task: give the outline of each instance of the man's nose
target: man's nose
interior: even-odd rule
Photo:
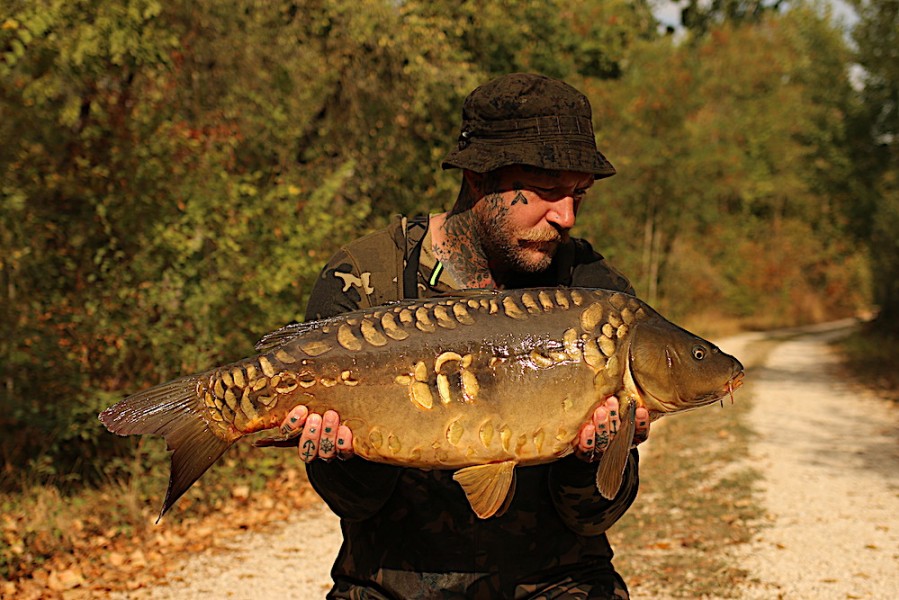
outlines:
[[[574,226],[576,218],[575,200],[570,195],[552,202],[550,209],[546,215],[546,220],[561,229],[570,229]]]

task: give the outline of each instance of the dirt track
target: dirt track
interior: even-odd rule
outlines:
[[[764,527],[752,543],[738,550],[737,557],[755,582],[735,594],[742,598],[834,599],[841,598],[890,599],[899,597],[899,409],[840,382],[834,374],[836,359],[825,342],[842,331],[831,327],[783,339],[751,375],[755,402],[750,418],[759,435],[749,460],[765,475],[761,497],[766,512],[760,517]],[[329,565],[341,542],[336,520],[323,506],[301,515],[271,534],[250,533],[235,539],[228,554],[218,552],[189,557],[159,586],[127,596],[158,599],[220,597],[251,600],[275,597],[322,598],[329,585]],[[742,357],[742,350],[765,339],[760,333],[728,339],[721,347]]]
[[[755,403],[749,418],[759,435],[749,459],[764,475],[764,527],[753,542],[740,550],[741,563],[757,581],[741,595],[749,599],[899,599],[899,409],[866,391],[847,385],[836,376],[837,358],[825,342],[841,334],[841,330],[822,330],[786,340],[775,348],[753,375]]]

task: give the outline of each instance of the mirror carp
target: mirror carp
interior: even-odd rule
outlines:
[[[469,291],[456,296],[404,301],[283,328],[264,337],[257,346],[258,355],[166,383],[129,396],[102,412],[98,418],[115,434],[162,434],[172,452],[170,479],[160,516],[237,440],[249,434],[278,427],[290,409],[301,403],[317,414],[333,408],[353,433],[354,453],[367,460],[423,469],[451,469],[478,517],[486,518],[503,513],[514,493],[515,468],[554,461],[573,452],[580,428],[609,395],[620,399],[621,428],[599,461],[596,487],[605,498],[612,499],[620,487],[634,431],[636,407],[646,406],[652,418],[716,403],[742,384],[743,365],[714,345],[669,322],[638,298],[615,291],[578,288],[536,288],[502,291]]]

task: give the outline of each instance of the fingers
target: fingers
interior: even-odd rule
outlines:
[[[619,400],[613,396],[607,399],[605,405],[609,413],[609,442],[616,435],[620,427]]]
[[[280,427],[281,434],[286,438],[295,438],[299,435],[298,450],[301,460],[308,463],[318,457],[329,461],[336,456],[341,459],[346,459],[354,455],[352,433],[348,427],[340,424],[338,413],[332,410],[328,410],[322,415],[315,413],[310,414],[306,406],[300,405],[292,409],[285,418]]]
[[[337,448],[336,444],[337,440],[339,423],[339,416],[334,410],[327,410],[322,417],[321,434],[319,445],[319,457],[325,460],[331,460],[336,454]]]
[[[598,460],[609,445],[620,427],[619,400],[613,396],[608,398],[604,404],[596,408],[590,421],[581,428],[577,440],[576,454],[582,459],[589,461]]]
[[[280,425],[280,433],[286,438],[292,438],[301,433],[308,416],[308,408],[302,404],[293,408],[287,415]]]
[[[644,407],[640,407],[636,409],[636,426],[634,436],[633,444],[638,445],[646,441],[649,435],[650,427],[650,420],[648,410]]]
[[[606,404],[597,407],[594,412],[590,421],[583,425],[578,435],[577,440],[576,454],[580,458],[589,462],[599,457],[608,445],[610,440],[609,435],[609,411]]]
[[[605,405],[598,408],[594,412],[593,418],[595,425],[595,439],[594,446],[596,454],[602,454],[607,448],[612,438],[610,420],[611,422],[611,411],[609,408],[609,401]],[[616,401],[616,413],[617,411],[617,399]]]
[[[312,413],[307,419],[299,443],[298,449],[301,460],[308,463],[318,456],[321,436],[322,420],[322,416],[316,413]]]
[[[583,425],[578,435],[575,451],[577,456],[583,460],[592,461],[594,453],[595,435],[596,428],[593,422],[589,422]]]
[[[337,430],[337,457],[342,460],[345,460],[354,455],[353,444],[353,436],[351,431],[346,425],[340,425]]]
[[[581,459],[589,461],[598,460],[614,438],[621,426],[620,403],[616,397],[611,396],[593,412],[591,421],[582,426],[577,438],[576,454]],[[648,438],[650,426],[650,418],[648,410],[644,407],[638,407],[635,412],[636,423],[633,444],[637,445],[643,442]]]

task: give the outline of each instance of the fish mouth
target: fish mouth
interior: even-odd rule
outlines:
[[[735,402],[733,392],[742,386],[745,373],[741,370],[725,384],[722,388],[717,391],[702,397],[691,403],[694,407],[700,407],[719,401],[723,408],[725,397],[730,396],[732,406]]]
[[[734,390],[742,387],[745,373],[742,370],[734,376],[726,385],[724,391],[719,399],[723,408],[723,399],[725,395],[729,395],[731,400],[731,406],[735,402],[733,394]]]

